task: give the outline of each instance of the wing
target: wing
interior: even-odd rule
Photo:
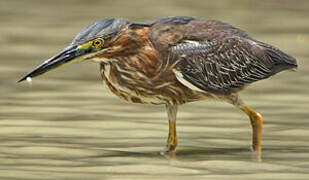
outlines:
[[[184,85],[192,89],[211,92],[218,94],[226,94],[242,88],[246,85],[259,80],[264,79],[272,75],[285,69],[291,68],[292,65],[288,63],[291,57],[279,50],[269,45],[264,44],[260,42],[240,37],[228,37],[220,41],[212,40],[195,41],[185,40],[172,47],[172,52],[179,61],[179,63],[174,71],[177,78]]]

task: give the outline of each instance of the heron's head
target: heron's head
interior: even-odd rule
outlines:
[[[104,19],[94,23],[85,28],[74,38],[73,42],[58,54],[54,56],[47,60],[30,72],[21,78],[18,82],[23,81],[29,77],[32,78],[63,65],[78,61],[89,60],[99,61],[103,61],[116,58],[120,56],[127,56],[131,53],[134,53],[134,49],[138,49],[137,33],[136,32],[138,28],[128,21],[123,19]]]

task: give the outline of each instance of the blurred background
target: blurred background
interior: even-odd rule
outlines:
[[[0,179],[150,179],[308,179],[309,165],[309,121],[308,106],[309,100],[308,85],[309,81],[308,74],[309,66],[306,62],[309,56],[309,1],[305,0],[216,0],[173,0],[129,0],[125,1],[117,0],[88,1],[80,0],[0,0],[0,157]],[[99,65],[95,63],[76,63],[48,73],[33,80],[32,85],[15,82],[24,74],[68,45],[77,33],[86,26],[100,19],[111,17],[119,17],[138,22],[153,20],[160,17],[177,15],[216,19],[229,23],[246,31],[255,38],[278,47],[298,60],[299,66],[297,72],[283,72],[272,78],[256,83],[240,94],[247,104],[264,116],[263,147],[263,163],[254,162],[250,151],[251,129],[247,116],[229,104],[213,101],[191,103],[180,107],[177,124],[179,143],[176,159],[172,160],[158,154],[165,145],[168,129],[167,119],[164,106],[141,105],[125,102],[113,95],[103,86],[99,73]]]

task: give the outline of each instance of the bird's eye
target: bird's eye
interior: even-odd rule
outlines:
[[[103,39],[97,39],[93,41],[93,46],[96,48],[101,48],[102,47],[104,42]]]

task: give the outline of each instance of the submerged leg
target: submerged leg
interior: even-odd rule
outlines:
[[[263,122],[262,117],[259,113],[255,111],[248,106],[243,103],[241,99],[239,99],[237,95],[232,95],[229,97],[230,103],[231,103],[239,108],[249,116],[252,128],[252,150],[257,152],[261,152],[261,144],[262,126]]]
[[[166,108],[168,116],[169,126],[169,131],[166,148],[165,147],[164,153],[167,153],[175,151],[178,142],[176,132],[176,116],[178,108],[178,106],[176,105],[166,104]]]

